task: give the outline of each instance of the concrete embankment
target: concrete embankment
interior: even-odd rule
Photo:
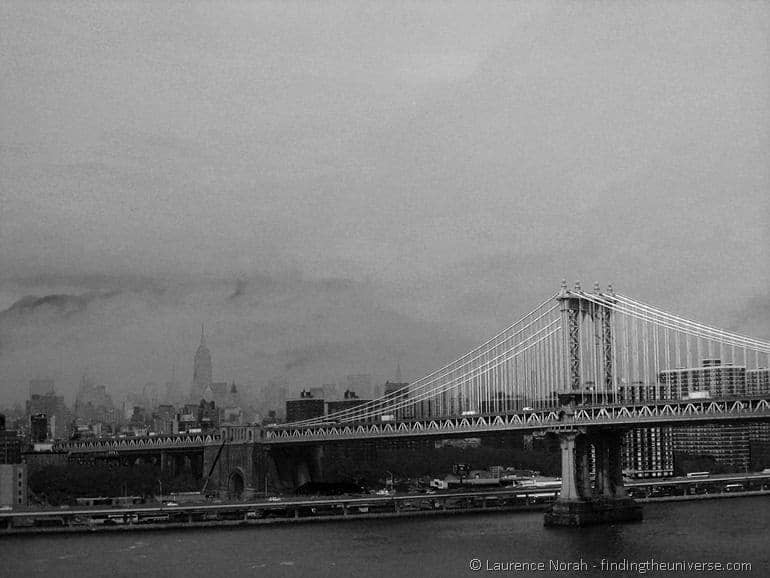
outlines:
[[[284,524],[327,523],[363,520],[441,516],[480,515],[490,513],[546,511],[551,506],[550,502],[528,504],[488,505],[484,507],[448,507],[432,509],[377,512],[350,512],[346,514],[318,515],[300,515],[298,510],[294,510],[291,503],[286,503],[286,515],[252,519],[189,521],[120,524],[111,525],[101,524],[86,524],[63,526],[20,526],[0,529],[0,535],[32,535],[69,533],[150,531],[188,529],[204,529],[216,527],[254,527]],[[691,501],[770,496],[770,489],[757,491],[671,496],[662,496],[636,499],[640,503]],[[29,516],[34,516],[34,512],[30,512]]]
[[[53,526],[49,527],[14,527],[0,530],[0,536],[7,535],[111,532],[146,531],[223,527],[249,527],[282,524],[297,524],[325,522],[343,522],[356,520],[400,518],[412,518],[434,516],[452,516],[507,512],[545,511],[550,507],[550,503],[524,505],[446,509],[424,510],[412,510],[393,512],[360,513],[345,515],[322,515],[294,516],[241,520],[215,520],[196,522],[175,522],[144,524],[94,525]]]
[[[754,491],[732,492],[705,494],[682,495],[668,496],[661,496],[642,498],[636,498],[635,501],[642,503],[664,502],[675,501],[690,501],[716,499],[737,498],[741,497],[770,495],[770,490],[758,490]]]

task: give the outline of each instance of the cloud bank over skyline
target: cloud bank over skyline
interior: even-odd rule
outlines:
[[[28,3],[11,1],[0,6],[0,52],[6,79],[0,87],[0,400],[22,400],[29,378],[55,376],[58,389],[71,396],[84,369],[120,392],[169,379],[172,364],[186,385],[201,321],[207,324],[217,379],[259,384],[282,374],[299,386],[341,379],[348,373],[370,373],[383,382],[400,362],[408,379],[417,379],[500,330],[558,289],[561,278],[605,285],[685,316],[759,338],[770,339],[768,301],[770,102],[770,9],[763,3],[486,3],[483,10],[461,3],[176,3],[148,4]]]

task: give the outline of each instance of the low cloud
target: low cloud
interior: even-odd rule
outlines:
[[[447,328],[402,314],[364,283],[342,278],[311,279],[292,272],[278,275],[255,274],[238,279],[234,290],[232,280],[208,279],[126,281],[125,288],[67,293],[45,293],[37,281],[32,285],[37,296],[24,296],[0,313],[0,396],[8,401],[24,400],[29,379],[44,377],[55,378],[57,391],[72,397],[82,374],[87,371],[95,380],[108,386],[116,399],[151,382],[163,383],[170,378],[173,366],[184,389],[190,384],[193,354],[197,347],[201,323],[205,323],[208,345],[213,354],[214,379],[258,386],[279,377],[298,389],[331,381],[342,381],[348,373],[371,373],[376,381],[391,378],[400,357],[404,374],[416,377],[461,353],[470,345]],[[70,277],[68,285],[94,285],[93,280],[79,282]]]
[[[85,310],[90,302],[100,299],[108,299],[118,294],[118,290],[104,293],[86,293],[78,295],[56,294],[47,295],[40,297],[31,295],[23,297],[6,310],[0,312],[0,317],[14,315],[18,316],[31,315],[46,309],[65,316],[70,316]]]

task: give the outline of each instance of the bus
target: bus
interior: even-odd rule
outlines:
[[[686,476],[688,478],[705,478],[709,476],[711,472],[705,471],[703,472],[695,472],[687,473]]]

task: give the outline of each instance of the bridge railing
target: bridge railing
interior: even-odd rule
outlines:
[[[108,451],[112,450],[125,451],[158,448],[200,446],[220,442],[222,438],[219,432],[205,434],[194,434],[184,435],[180,434],[153,436],[115,438],[102,438],[87,440],[72,440],[64,442],[58,442],[53,445],[53,450],[62,452],[99,451]]]

